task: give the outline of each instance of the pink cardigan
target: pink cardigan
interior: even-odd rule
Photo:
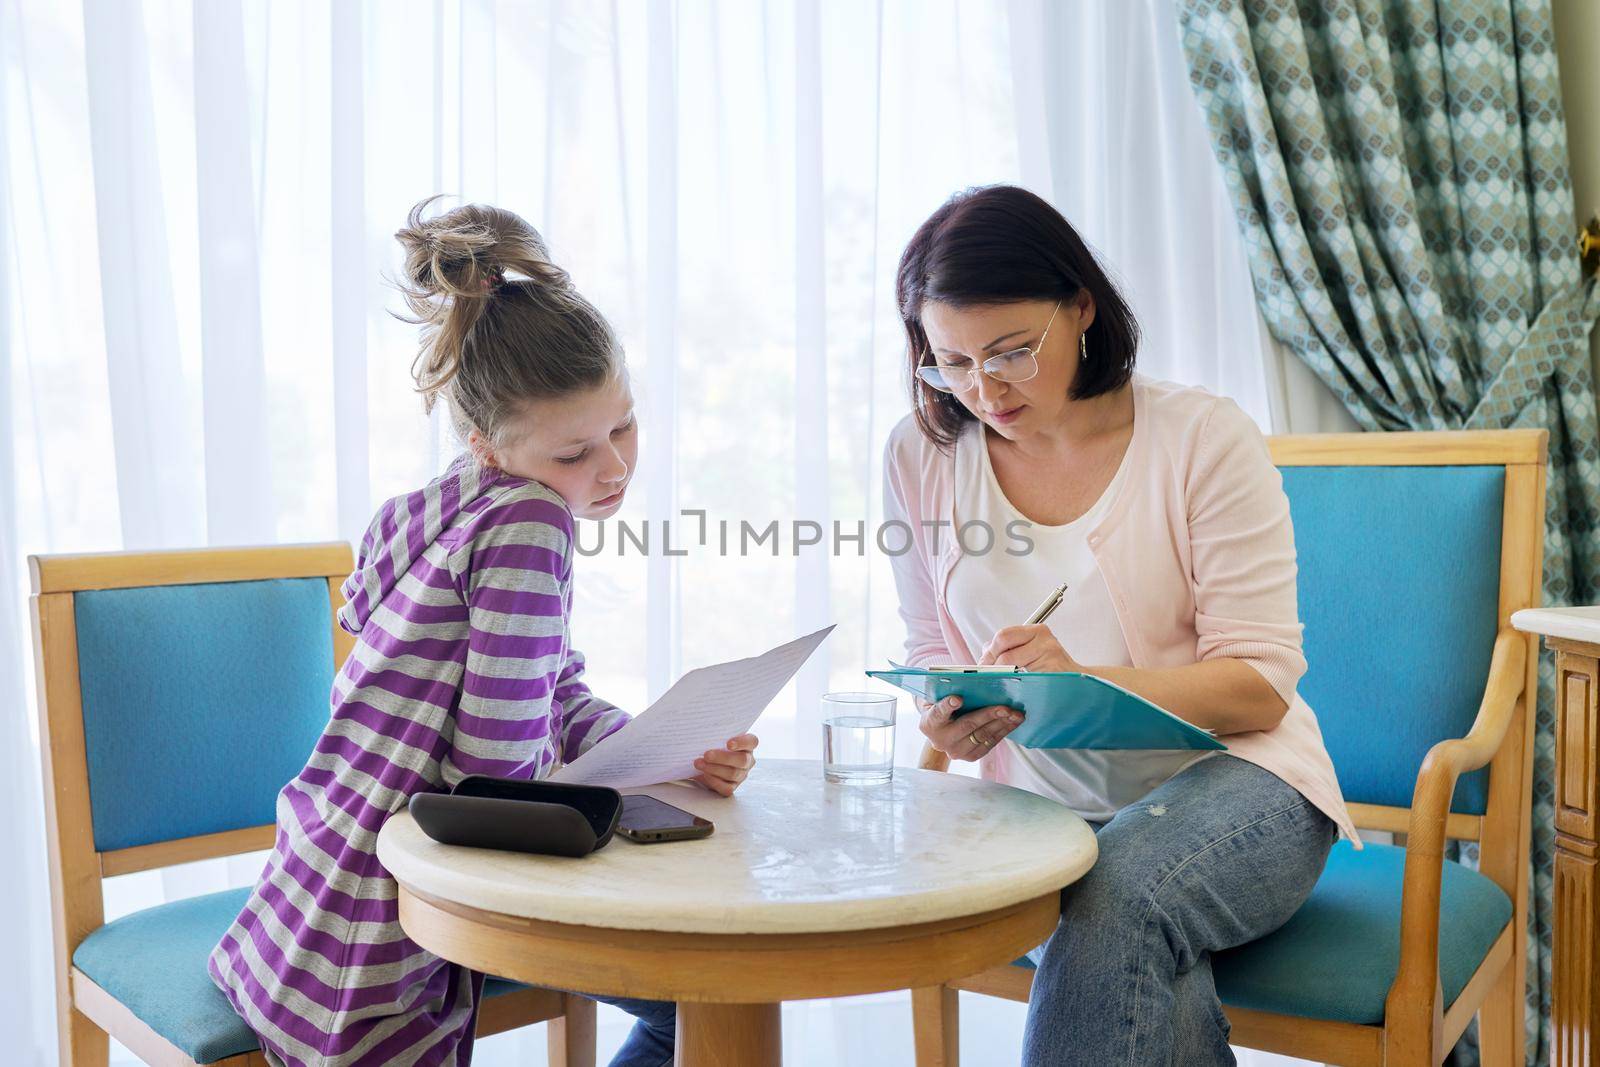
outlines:
[[[1290,706],[1275,728],[1225,737],[1230,754],[1261,766],[1298,790],[1360,847],[1314,714],[1295,689],[1305,668],[1297,610],[1296,557],[1288,504],[1261,432],[1234,402],[1195,388],[1134,376],[1135,423],[1129,450],[1130,476],[1088,541],[1108,587],[1134,668],[1176,667],[1220,656],[1242,660],[1260,672]],[[885,519],[910,526],[912,549],[892,558],[910,665],[975,660],[957,631],[944,596],[949,576],[961,553],[954,531],[954,458],[927,441],[909,415],[892,432],[884,458]],[[1000,745],[980,762],[984,778],[1009,781],[1010,745]]]

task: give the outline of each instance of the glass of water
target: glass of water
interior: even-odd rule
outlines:
[[[897,696],[866,692],[838,692],[824,695],[822,699],[823,721],[823,768],[826,781],[841,783],[864,783],[889,781],[892,777]]]

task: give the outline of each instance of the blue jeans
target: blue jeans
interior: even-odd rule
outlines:
[[[615,1006],[635,1017],[637,1021],[621,1047],[610,1063],[610,1067],[666,1067],[674,1062],[676,1004],[672,1002],[593,996],[593,1000]]]
[[[1211,971],[1211,954],[1260,938],[1285,923],[1311,894],[1337,833],[1333,822],[1277,776],[1239,759],[1221,753],[1193,765],[1120,812],[1098,830],[1099,860],[1082,879],[1062,891],[1062,918],[1052,939],[1028,955],[1038,966],[1028,1011],[1022,1062],[1029,1067],[1211,1065],[1236,1063],[1228,1044],[1229,1027],[1218,1000]]]

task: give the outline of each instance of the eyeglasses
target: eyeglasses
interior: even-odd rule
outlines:
[[[1060,306],[1059,300],[1053,310],[1038,344],[1032,348],[1023,347],[996,354],[976,366],[950,366],[937,364],[919,367],[917,373],[920,379],[929,386],[942,392],[950,393],[966,391],[976,387],[979,372],[1001,382],[1018,383],[1033,379],[1039,372],[1037,356],[1042,349]]]

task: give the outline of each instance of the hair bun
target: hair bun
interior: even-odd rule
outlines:
[[[395,234],[405,252],[404,271],[406,296],[414,312],[425,321],[433,319],[441,299],[475,299],[484,297],[506,281],[508,273],[517,272],[538,285],[565,289],[571,286],[567,274],[550,262],[548,249],[539,233],[511,211],[472,203],[430,218],[424,213],[440,196],[415,204],[408,217],[407,225]],[[418,307],[418,299],[428,306]]]
[[[519,296],[530,298],[542,306],[564,307],[579,299],[566,272],[550,261],[548,249],[540,233],[512,211],[486,205],[466,204],[430,218],[425,214],[440,196],[418,202],[409,213],[406,226],[394,234],[404,250],[404,265],[399,287],[412,317],[406,320],[423,326],[424,345],[412,372],[429,408],[440,391],[456,376],[472,330],[499,289],[514,284]]]

